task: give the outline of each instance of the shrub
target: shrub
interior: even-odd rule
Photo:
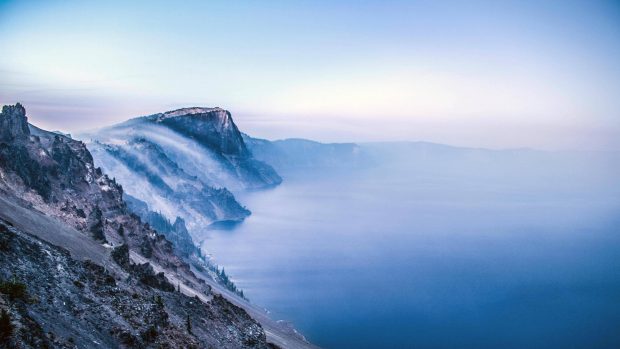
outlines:
[[[13,238],[14,234],[8,230],[5,226],[0,224],[0,250],[4,251],[8,251],[10,247],[11,242]]]
[[[141,335],[142,339],[146,342],[150,342],[154,341],[157,337],[158,333],[156,328],[154,327],[156,326],[150,326],[150,327],[141,333]]]
[[[14,278],[13,280],[9,281],[0,281],[0,292],[8,296],[11,300],[20,299],[27,299],[27,288],[25,284],[18,281]]]

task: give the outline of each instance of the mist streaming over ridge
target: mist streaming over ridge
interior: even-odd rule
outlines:
[[[192,232],[205,230],[211,223],[223,221],[239,222],[251,213],[234,199],[233,192],[271,187],[280,183],[281,179],[269,165],[253,159],[228,111],[216,108],[187,108],[134,119],[91,133],[82,135],[93,155],[96,163],[114,175],[130,195],[146,203],[151,211],[159,212],[172,221],[179,217],[186,221],[188,229]]]

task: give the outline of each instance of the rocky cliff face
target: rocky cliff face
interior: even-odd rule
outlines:
[[[226,110],[218,108],[184,108],[173,111],[171,111],[146,117],[146,120],[156,123],[164,125],[200,143],[213,150],[226,156],[245,157],[251,156],[244,143],[241,134],[232,119],[230,112]]]
[[[161,125],[201,145],[214,155],[227,171],[243,188],[254,189],[269,187],[280,183],[281,179],[275,171],[268,165],[253,158],[252,154],[248,149],[240,132],[233,120],[230,111],[218,108],[195,108],[185,108],[144,117],[133,120]]]
[[[282,178],[266,163],[256,160],[248,149],[241,134],[233,120],[230,111],[218,108],[194,108],[185,108],[146,117],[145,120],[163,125],[187,137],[196,141],[220,156],[221,160],[246,188],[253,189],[268,187],[279,184]]]
[[[3,106],[2,111],[3,116],[0,120],[0,141],[4,141],[9,142],[18,139],[25,139],[29,137],[29,131],[27,121],[25,114],[25,108],[19,103],[13,106]]]
[[[269,187],[280,183],[281,179],[272,167],[254,158],[246,146],[242,136],[228,111],[218,108],[185,108],[138,118],[83,136],[98,165],[108,173],[112,173],[128,194],[147,204],[150,211],[157,212],[172,222],[178,217],[184,220],[190,233],[197,236],[212,224],[220,222],[239,222],[251,213],[236,201],[232,192]]]
[[[211,290],[174,251],[174,245],[162,235],[129,211],[123,199],[123,188],[94,165],[93,158],[84,143],[28,125],[24,108],[18,105],[3,108],[0,118],[1,131],[0,146],[0,251],[0,306],[5,327],[14,330],[4,340],[22,347],[75,347],[79,339],[79,347],[162,347],[196,347],[267,348],[263,329],[241,309],[234,307],[221,297],[211,294]],[[122,246],[116,255],[125,256],[110,262],[105,246]],[[51,241],[71,251],[71,255],[61,249],[33,238],[29,234]],[[174,293],[175,285],[193,298]],[[74,258],[86,255],[92,262],[80,262]],[[14,294],[15,288],[21,293],[17,298]]]

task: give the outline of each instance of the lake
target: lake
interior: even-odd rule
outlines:
[[[337,172],[321,171],[301,171],[282,174],[286,181],[276,189],[236,195],[254,213],[242,224],[231,230],[215,230],[205,234],[204,247],[226,271],[252,302],[270,310],[273,318],[289,321],[313,343],[328,348],[620,348],[620,194],[609,182],[531,177],[517,180],[492,173],[459,173],[386,167],[381,169]]]

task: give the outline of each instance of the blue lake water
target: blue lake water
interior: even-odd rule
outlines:
[[[252,301],[270,310],[274,318],[290,321],[313,343],[329,348],[620,348],[620,196],[605,183],[566,183],[554,180],[517,181],[487,176],[409,172],[391,169],[384,171],[365,171],[343,174],[310,173],[285,175],[284,184],[272,190],[243,194],[238,199],[254,212],[244,223],[232,230],[211,231],[205,235],[204,246],[226,270]]]

